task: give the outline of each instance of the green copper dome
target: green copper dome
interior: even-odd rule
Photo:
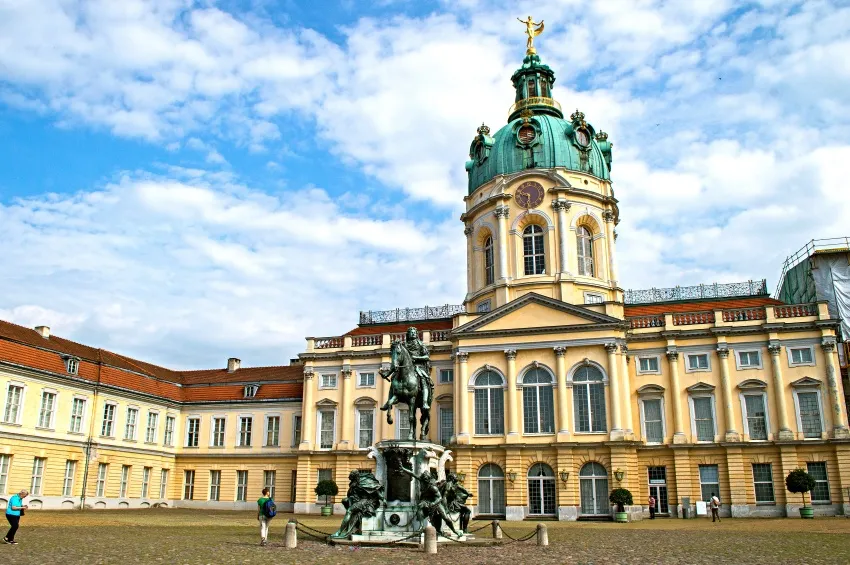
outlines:
[[[568,119],[564,119],[560,106],[551,96],[551,89],[554,82],[554,72],[547,66],[541,64],[538,55],[532,54],[524,59],[523,66],[514,73],[512,80],[517,93],[515,103],[509,111],[509,122],[491,137],[489,128],[482,124],[470,147],[470,159],[466,164],[469,180],[469,194],[496,176],[531,169],[563,168],[588,173],[601,179],[610,180],[611,155],[611,143],[607,141],[607,134],[596,130],[586,122],[584,114],[577,110]]]

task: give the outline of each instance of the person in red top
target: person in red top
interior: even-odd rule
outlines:
[[[651,495],[650,495],[648,500],[650,516],[650,519],[655,519],[656,507],[656,498]]]

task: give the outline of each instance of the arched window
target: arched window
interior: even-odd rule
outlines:
[[[585,226],[581,226],[576,229],[577,245],[578,269],[579,275],[590,276],[594,276],[593,254],[592,243],[592,235],[589,229]]]
[[[474,384],[475,390],[474,394],[475,412],[475,433],[479,435],[502,435],[504,431],[504,382],[501,376],[494,371],[486,370],[477,376]]]
[[[530,469],[528,473],[528,489],[529,511],[529,515],[554,515],[556,510],[556,491],[554,474],[551,468],[547,465],[543,463],[536,463]]]
[[[484,243],[484,258],[485,280],[485,285],[490,285],[494,283],[494,265],[493,244],[492,237],[488,236]]]
[[[606,406],[602,371],[593,365],[586,365],[575,371],[573,378],[573,389],[576,432],[603,432],[607,430],[606,417]]]
[[[504,474],[501,468],[497,464],[489,463],[481,467],[478,474],[478,513],[489,515],[504,515],[505,511],[505,497]]]
[[[554,433],[553,379],[550,373],[540,368],[533,368],[526,373],[522,381],[523,387],[523,409],[524,433],[528,434],[543,433]]]
[[[532,224],[526,227],[523,232],[524,270],[525,275],[545,274],[545,263],[543,230],[540,226]]]
[[[604,515],[609,514],[608,494],[608,479],[607,472],[603,466],[595,462],[589,462],[582,467],[579,474],[580,484],[581,513],[585,515]]]

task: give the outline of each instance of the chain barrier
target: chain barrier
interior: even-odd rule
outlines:
[[[469,534],[477,532],[482,530],[493,525],[494,521],[490,521],[492,522],[485,524],[479,528],[465,532],[465,533]]]
[[[536,529],[527,535],[517,538],[513,537],[502,529],[503,535],[513,541],[508,542],[501,545],[509,545],[513,543],[527,541],[531,539],[537,535],[537,531]]]
[[[325,532],[308,526],[307,525],[300,522],[296,521],[297,526],[302,528],[306,528],[306,529],[316,533],[321,534],[327,537],[328,537],[334,534],[332,533]]]

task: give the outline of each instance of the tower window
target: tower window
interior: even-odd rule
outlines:
[[[485,285],[490,285],[494,283],[494,261],[492,237],[487,237],[484,246],[484,258],[485,280]]]
[[[527,87],[528,97],[534,97],[538,96],[537,89],[537,85],[535,79],[529,79],[527,83]]]
[[[543,245],[543,231],[541,227],[536,225],[529,225],[523,232],[524,264],[524,275],[545,274],[545,258]]]
[[[588,276],[594,276],[593,254],[591,233],[587,227],[582,226],[577,229],[577,246],[578,268],[579,275]]]

